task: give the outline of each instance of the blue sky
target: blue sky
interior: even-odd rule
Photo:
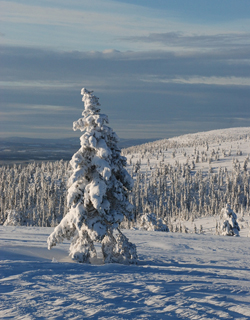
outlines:
[[[250,17],[250,0],[153,0],[127,0],[121,1],[91,0],[51,0],[35,1],[31,0],[15,1],[0,1],[1,20],[0,31],[0,91],[0,137],[20,136],[27,137],[54,138],[80,136],[72,131],[72,122],[80,117],[83,108],[80,93],[82,87],[93,90],[100,99],[102,111],[109,116],[110,125],[121,138],[163,138],[194,132],[224,128],[250,125]]]

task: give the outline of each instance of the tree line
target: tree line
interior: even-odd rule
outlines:
[[[250,175],[245,165],[241,167],[235,160],[233,169],[230,173],[226,168],[219,169],[217,173],[210,172],[194,171],[189,164],[179,164],[171,165],[162,162],[152,170],[142,172],[139,168],[133,168],[134,187],[129,197],[134,207],[134,215],[136,221],[147,211],[154,213],[169,225],[172,219],[179,218],[186,220],[204,216],[219,214],[224,206],[228,203],[236,213],[250,209]],[[64,161],[33,163],[26,165],[0,166],[0,224],[4,223],[10,210],[14,210],[18,215],[19,225],[52,226],[56,226],[68,211],[66,198],[67,182],[72,170],[68,162]]]

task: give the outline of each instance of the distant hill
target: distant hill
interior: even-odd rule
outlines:
[[[66,160],[70,160],[73,154],[78,150],[80,146],[80,142],[78,137],[67,138],[61,139],[43,139],[20,137],[11,137],[9,138],[0,138],[0,165],[11,163],[29,162],[34,160],[37,161],[43,161]],[[132,146],[139,145],[148,142],[156,140],[154,139],[121,139],[119,143],[120,148],[126,148]]]
[[[202,146],[206,144],[216,144],[221,145],[225,143],[229,143],[233,141],[250,140],[250,127],[238,127],[236,128],[231,128],[214,130],[183,135],[165,139],[156,140],[152,142],[143,143],[135,148],[133,146],[129,147],[125,150],[125,154],[142,153],[149,149],[153,151],[157,152],[163,148],[180,148],[198,146]]]

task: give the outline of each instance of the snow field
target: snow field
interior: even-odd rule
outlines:
[[[177,225],[178,231],[179,233],[179,227],[181,226],[183,230],[182,231],[184,234],[184,228],[185,226],[189,234],[190,233],[195,233],[195,226],[197,230],[197,233],[200,233],[200,228],[202,225],[202,234],[212,235],[216,235],[216,223],[221,224],[222,224],[224,218],[219,215],[214,215],[216,216],[211,216],[198,218],[193,221],[189,220],[188,221],[184,221],[181,219],[176,218],[175,221],[172,221],[174,231]],[[240,237],[250,237],[250,218],[249,213],[244,213],[246,214],[238,214],[238,218],[237,220],[240,227]]]
[[[208,235],[153,232],[134,230],[124,230],[125,235],[137,246],[139,261],[138,265],[101,264],[100,249],[97,258],[91,265],[75,263],[68,257],[69,242],[63,243],[49,252],[46,248],[46,241],[53,228],[23,227],[6,227],[0,226],[0,319],[166,319],[231,319],[246,320],[250,318],[250,238],[225,237]]]
[[[149,159],[151,169],[162,163],[171,164],[173,167],[177,162],[181,164],[195,162],[195,167],[194,172],[199,171],[208,172],[210,166],[214,172],[218,172],[218,168],[227,168],[228,171],[232,171],[233,167],[233,160],[237,159],[242,167],[244,161],[249,154],[250,156],[250,128],[229,128],[231,129],[217,130],[186,135],[168,139],[166,140],[161,140],[141,145],[123,149],[123,152],[127,158],[128,165],[128,169],[132,171],[132,166],[130,163],[130,159],[134,165],[139,159],[141,162],[141,172],[149,171],[147,160]],[[218,160],[214,159],[216,155],[212,156],[212,161],[209,165],[208,160],[211,156],[212,151],[218,152]],[[199,157],[199,162],[196,162],[196,155],[198,151]],[[145,150],[151,150],[150,152]]]

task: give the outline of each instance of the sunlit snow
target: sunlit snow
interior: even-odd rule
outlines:
[[[46,239],[51,232],[52,228],[24,227],[1,227],[0,248],[0,319],[145,319],[237,319],[246,320],[250,318],[250,238],[240,237],[226,237],[207,235],[187,234],[131,230],[123,231],[137,246],[139,260],[138,265],[102,264],[100,249],[97,258],[90,264],[84,264],[74,263],[68,256],[68,243],[62,244],[50,251],[46,250]]]

